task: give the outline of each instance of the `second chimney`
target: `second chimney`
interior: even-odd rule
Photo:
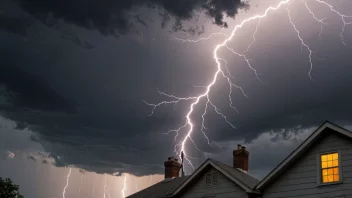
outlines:
[[[167,161],[164,162],[165,170],[165,179],[168,179],[175,178],[179,177],[181,167],[181,163],[178,162],[178,159],[176,159],[173,157],[169,157]]]
[[[235,168],[242,169],[244,171],[248,172],[248,163],[249,153],[244,146],[242,146],[239,144],[238,143],[237,149],[233,151],[233,167]]]

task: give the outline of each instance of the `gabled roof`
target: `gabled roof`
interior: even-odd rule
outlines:
[[[189,176],[184,176],[186,177],[173,178],[175,179],[168,180],[164,180],[143,190],[136,193],[127,197],[128,198],[161,198],[166,197],[174,192],[177,187],[181,185]]]
[[[195,172],[188,176],[176,178],[166,181],[165,180],[132,195],[128,196],[128,198],[158,198],[171,197],[181,192],[189,183],[195,179],[197,179],[200,174],[204,173],[205,168],[211,166],[216,169],[235,183],[244,189],[244,191],[252,193],[257,193],[252,190],[259,182],[259,181],[246,173],[222,163],[211,159],[207,159]]]
[[[259,180],[246,173],[239,170],[235,168],[222,163],[211,159],[211,161],[218,165],[219,167],[228,173],[235,178],[236,178],[245,185],[251,189],[253,189],[259,182]]]
[[[268,184],[276,178],[282,173],[283,173],[285,169],[297,159],[305,153],[310,147],[312,145],[316,142],[323,133],[323,132],[328,131],[325,129],[331,129],[330,132],[334,132],[340,134],[344,136],[352,139],[352,132],[348,130],[334,124],[327,121],[326,121],[317,129],[296,149],[285,159],[274,169],[262,180],[258,183],[255,189],[261,190],[262,189]]]
[[[216,169],[228,178],[238,185],[245,191],[249,193],[251,193],[256,192],[252,190],[256,185],[256,184],[260,181],[243,172],[235,168],[226,165],[220,162],[211,159],[207,159],[200,167],[181,184],[172,194],[172,196],[179,194],[180,192],[194,180],[197,179],[200,174],[204,173],[205,168],[211,166]]]

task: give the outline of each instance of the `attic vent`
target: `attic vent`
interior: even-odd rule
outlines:
[[[210,172],[212,173],[207,173],[206,176],[206,185],[209,186],[215,186],[219,184],[219,173],[217,172]]]

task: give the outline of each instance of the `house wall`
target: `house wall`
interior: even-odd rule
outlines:
[[[291,197],[300,198],[341,198],[352,198],[352,141],[345,138],[335,133],[330,133],[314,146],[302,157],[271,184],[262,191],[263,198],[287,198]],[[330,185],[319,185],[318,182],[320,178],[319,173],[320,170],[319,161],[317,161],[317,154],[334,151],[339,150],[340,154],[340,171],[342,171],[342,177],[343,183]]]
[[[207,187],[205,177],[206,173],[213,171],[217,171],[217,170],[211,167],[194,183],[182,194],[181,193],[180,198],[228,198],[232,197],[239,198],[248,198],[248,196],[246,192],[239,186],[225,176],[219,172],[219,185],[214,187]]]

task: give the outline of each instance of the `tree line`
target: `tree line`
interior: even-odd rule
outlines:
[[[19,192],[19,186],[15,184],[14,184],[10,178],[5,178],[4,180],[1,176],[0,179],[0,198],[24,198]]]

